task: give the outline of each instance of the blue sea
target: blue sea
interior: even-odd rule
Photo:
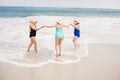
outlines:
[[[19,17],[34,16],[42,16],[40,15],[49,16],[71,16],[86,17],[117,17],[115,18],[120,17],[120,9],[107,9],[91,8],[62,8],[46,7],[2,7],[1,5],[0,10],[0,17]]]

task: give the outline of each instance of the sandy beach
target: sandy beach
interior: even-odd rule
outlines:
[[[110,44],[101,43],[97,44],[87,44],[88,48],[88,54],[87,56],[82,58],[79,62],[75,62],[66,64],[53,63],[49,63],[42,66],[31,66],[33,67],[25,66],[21,66],[9,63],[2,61],[0,61],[0,80],[120,80],[120,48],[120,44]],[[33,58],[32,60],[34,60]]]

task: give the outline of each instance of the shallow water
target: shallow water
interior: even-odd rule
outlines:
[[[12,53],[8,53],[0,54],[0,60],[5,61],[5,62],[21,66],[30,67],[37,67],[47,64],[52,63],[63,64],[67,64],[71,63],[78,62],[82,59],[80,58],[87,56],[88,53],[87,46],[86,44],[81,44],[80,47],[81,48],[75,49],[72,47],[68,47],[67,49],[67,47],[63,49],[62,54],[60,57],[55,57],[55,55],[54,51],[46,48],[42,48],[39,50],[39,54],[34,53],[34,51],[28,52],[23,52],[25,51],[18,52],[13,50],[13,52]]]

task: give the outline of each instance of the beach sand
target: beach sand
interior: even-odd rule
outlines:
[[[65,64],[54,63],[50,63],[40,66],[31,66],[33,67],[25,66],[21,66],[5,62],[1,60],[0,61],[0,80],[120,80],[120,44],[110,44],[101,43],[97,44],[87,44],[88,48],[88,55],[86,57],[82,57],[80,61],[78,62],[73,62]]]

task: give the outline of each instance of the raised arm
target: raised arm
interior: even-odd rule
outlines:
[[[62,25],[65,27],[69,27],[71,25],[69,24],[67,25]]]
[[[73,25],[71,26],[75,28],[76,26],[74,24],[70,24]]]
[[[72,25],[71,23],[72,27],[80,29],[80,26],[77,26],[73,24]]]
[[[42,28],[42,27],[37,28],[33,25],[30,25],[30,26],[32,29],[37,31],[38,30]]]

